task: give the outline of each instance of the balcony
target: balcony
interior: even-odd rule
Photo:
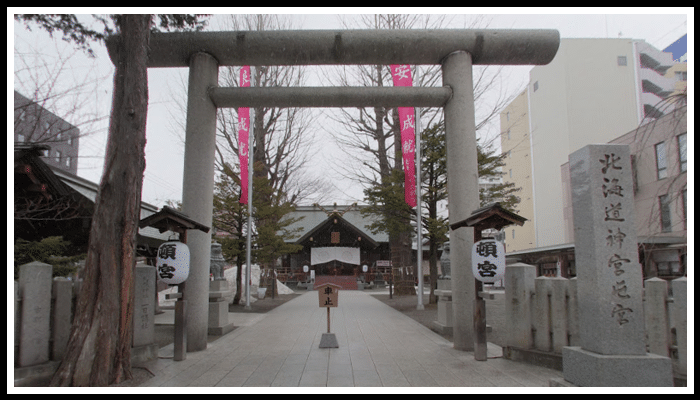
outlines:
[[[639,54],[640,67],[651,69],[656,71],[660,74],[665,74],[666,70],[671,67],[674,63],[671,53],[666,53],[657,49],[645,42],[639,40],[637,47]]]
[[[640,68],[640,76],[643,92],[653,93],[662,98],[666,97],[674,91],[674,81],[659,74],[655,70],[646,68]]]

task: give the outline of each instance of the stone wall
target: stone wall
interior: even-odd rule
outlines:
[[[50,379],[64,355],[68,341],[74,312],[81,281],[72,281],[65,278],[52,278],[52,266],[41,262],[33,262],[20,266],[19,280],[14,282],[14,339],[15,385],[37,384],[38,381]],[[155,340],[155,307],[157,300],[155,289],[156,276],[154,267],[138,264],[136,268],[134,315],[134,328],[132,354],[132,360],[134,364],[156,358],[158,349]]]
[[[577,306],[577,278],[568,279],[559,277],[535,277],[536,266],[518,263],[506,267],[506,293],[505,310],[508,329],[504,353],[507,357],[523,359],[527,357],[522,351],[530,351],[531,358],[561,357],[563,346],[579,346],[579,326]],[[684,378],[687,372],[687,277],[682,277],[669,282],[658,278],[644,280],[644,308],[645,332],[647,352],[671,358],[675,377]]]

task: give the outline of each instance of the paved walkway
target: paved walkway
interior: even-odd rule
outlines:
[[[169,358],[163,358],[150,362],[147,366],[156,376],[142,385],[174,387],[193,386],[218,387],[310,387],[314,386],[399,387],[488,387],[549,386],[550,378],[562,378],[562,372],[500,358],[500,347],[489,344],[489,357],[486,361],[474,361],[473,353],[455,350],[450,342],[422,325],[362,291],[340,291],[339,308],[331,308],[331,332],[335,334],[340,348],[319,349],[322,334],[327,332],[326,309],[318,307],[318,294],[314,291],[305,293],[265,314],[238,314],[245,322],[232,321],[238,328],[210,344],[205,351],[187,353],[186,360],[176,362]],[[172,345],[161,348],[161,357],[172,356]]]

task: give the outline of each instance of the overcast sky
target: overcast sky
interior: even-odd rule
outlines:
[[[693,18],[691,9],[563,9],[489,9],[441,8],[437,9],[407,9],[411,13],[431,13],[448,14],[452,17],[451,28],[460,28],[476,14],[487,14],[488,28],[493,29],[511,28],[516,29],[535,28],[558,29],[562,38],[621,38],[642,39],[662,50],[684,34],[691,32],[689,47],[693,48]],[[181,201],[184,152],[182,127],[175,116],[179,111],[176,98],[185,96],[182,84],[186,79],[187,70],[177,69],[149,69],[149,108],[147,132],[146,169],[143,190],[143,201],[161,207],[166,200]],[[90,95],[90,103],[105,119],[96,125],[96,132],[80,141],[79,176],[98,183],[101,177],[106,140],[107,118],[110,109],[113,67],[102,44],[95,44],[96,59],[92,60],[80,53],[71,58],[71,73],[66,75],[63,83],[70,85],[72,80],[84,79],[85,74],[105,77]],[[37,12],[69,12],[80,14],[112,12],[125,12],[119,9],[82,9],[32,10],[10,9],[8,15],[8,37],[14,37],[14,48],[24,52],[29,45],[39,49],[49,57],[55,57],[56,48],[67,47],[58,37],[52,41],[46,33],[35,28],[30,33],[22,25],[12,21],[12,13]],[[342,9],[294,9],[278,9],[279,13],[297,13],[293,17],[301,29],[339,29]],[[521,91],[527,82],[528,71],[533,67],[507,67],[505,73],[508,79],[504,86],[512,95]],[[361,188],[355,187],[349,190],[338,191],[330,202],[336,201],[340,204],[360,200]],[[240,9],[149,10],[153,12],[179,12],[220,14],[226,12],[240,12]],[[328,158],[318,156],[315,170],[328,172]],[[388,9],[359,9],[366,13],[401,12],[405,10],[392,8]],[[10,55],[10,42],[8,38],[8,62],[17,62],[16,58]],[[242,11],[269,13],[271,9]],[[343,18],[352,18],[351,14],[344,14]],[[490,128],[497,133],[498,125]],[[501,14],[507,10],[510,14]]]

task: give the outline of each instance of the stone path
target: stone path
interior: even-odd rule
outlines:
[[[205,351],[188,353],[186,360],[177,362],[169,358],[162,358],[148,363],[147,368],[156,375],[141,386],[270,387],[311,387],[315,386],[350,387],[408,387],[498,387],[549,386],[550,379],[562,377],[562,372],[500,358],[500,347],[489,344],[489,361],[475,361],[472,353],[455,350],[450,342],[422,325],[362,291],[341,291],[338,308],[331,308],[331,332],[336,335],[340,348],[319,349],[321,335],[327,331],[326,310],[318,307],[318,296],[316,292],[306,293],[257,318],[252,322],[233,322],[238,328],[210,344]],[[172,354],[172,346],[161,348],[161,358]]]

